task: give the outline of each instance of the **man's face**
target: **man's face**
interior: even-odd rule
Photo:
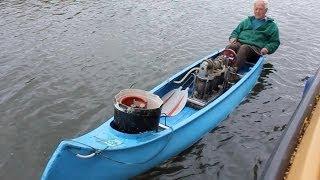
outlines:
[[[254,4],[254,9],[253,7],[254,13],[254,15],[256,19],[260,19],[265,18],[265,17],[267,10],[265,7],[264,3],[259,1],[258,2]]]

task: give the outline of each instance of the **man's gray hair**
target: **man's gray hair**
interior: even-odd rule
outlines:
[[[268,0],[254,0],[254,4],[256,4],[258,2],[263,2],[265,6],[266,10],[267,8],[268,10],[269,4]]]

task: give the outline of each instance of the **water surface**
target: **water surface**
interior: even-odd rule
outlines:
[[[240,20],[251,13],[251,1],[246,0],[186,1],[173,0],[129,1],[73,0],[0,0],[0,157],[0,179],[38,179],[53,151],[61,140],[75,137],[90,131],[113,115],[112,99],[117,92],[135,83],[135,88],[148,90],[196,60],[226,46],[230,33]],[[258,83],[245,101],[223,122],[190,148],[173,158],[137,178],[161,179],[257,179],[273,149],[300,100],[303,89],[305,77],[313,75],[320,64],[318,57],[320,45],[318,28],[320,24],[318,8],[320,1],[314,0],[307,1],[273,0],[270,5],[269,15],[275,19],[280,29],[281,45],[276,53],[269,57]]]

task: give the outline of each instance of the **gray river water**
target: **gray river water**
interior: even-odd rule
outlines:
[[[114,0],[105,1],[99,0],[0,0],[0,180],[39,179],[49,158],[61,140],[76,137],[94,129],[113,115],[113,97],[119,91],[135,83],[134,87],[149,90],[186,66],[212,52],[225,47],[230,33],[240,20],[251,14],[251,0],[196,0],[151,0],[147,1],[131,0],[118,1]],[[270,0],[269,16],[275,18],[280,30],[281,45],[277,52],[267,57],[267,62],[258,83],[242,104],[226,119],[194,145],[177,156],[141,175],[136,178],[173,179],[258,179],[273,149],[301,98],[305,78],[313,75],[320,64],[319,56],[320,40],[320,18],[320,0],[301,1],[281,0]]]

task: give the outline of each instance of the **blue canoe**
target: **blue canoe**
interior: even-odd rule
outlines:
[[[120,132],[112,128],[110,125],[114,118],[113,116],[98,128],[80,137],[74,139],[62,141],[57,148],[48,163],[41,178],[44,179],[75,179],[79,180],[96,179],[126,179],[140,174],[176,155],[177,155],[198,141],[206,133],[214,128],[223,120],[236,108],[252,89],[260,75],[265,58],[261,56],[255,65],[246,65],[239,73],[242,77],[238,81],[222,94],[204,107],[199,109],[186,105],[178,115],[170,117],[161,117],[158,131],[149,131],[137,134],[129,134]],[[209,58],[216,58],[221,50],[201,59],[176,74],[153,89],[151,92],[162,97],[171,90],[180,87],[173,81],[182,79],[192,68],[199,66],[202,61]]]

